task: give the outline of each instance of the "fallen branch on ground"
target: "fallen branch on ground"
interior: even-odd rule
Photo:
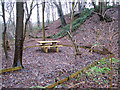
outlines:
[[[17,67],[15,67],[4,69],[0,70],[0,74],[3,73],[13,71],[17,70],[21,70],[21,66]]]
[[[24,48],[24,50],[28,48],[36,47],[40,47],[40,45],[37,45],[33,46],[28,46]]]

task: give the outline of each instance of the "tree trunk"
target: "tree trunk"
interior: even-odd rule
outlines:
[[[53,2],[57,8],[59,16],[61,21],[61,25],[64,26],[66,25],[66,23],[63,13],[62,9],[61,2],[59,2],[59,6],[56,2]]]
[[[15,20],[14,9],[13,12],[13,23],[12,23],[15,28]]]
[[[72,32],[72,23],[74,20],[74,6],[75,2],[72,2],[72,13],[71,17],[70,30],[70,35]]]
[[[54,6],[52,5],[51,9],[52,7],[52,17],[54,23],[55,20],[55,16],[56,14],[54,12]]]
[[[45,4],[45,0],[44,1],[42,7],[42,24],[43,36],[43,41],[45,41],[45,27],[44,20],[44,16]]]
[[[62,26],[65,26],[66,24],[66,23],[63,12],[61,2],[59,2],[59,7],[60,7],[58,11],[59,11],[59,15],[61,20]]]
[[[78,11],[82,10],[81,9],[80,0],[78,3]]]
[[[5,20],[5,13],[4,4],[4,0],[2,3],[2,7],[3,17],[2,15],[3,19],[4,25],[3,38],[3,45],[6,58],[7,60],[8,58],[8,56],[6,43],[6,32],[7,28]]]
[[[68,14],[68,5],[67,4],[68,2],[66,0],[65,4],[66,8],[66,14]]]
[[[26,6],[27,14],[27,18],[25,22],[25,25],[23,37],[23,44],[26,36],[27,25],[31,16],[33,8],[32,8],[34,0],[32,0],[30,7],[30,12],[28,14],[28,9]],[[27,6],[27,2],[26,5]]]
[[[68,30],[67,35],[68,33],[69,37],[71,40],[75,48],[76,53],[75,54],[75,58],[76,60],[76,55],[81,55],[81,53],[78,48],[78,46],[75,42],[75,41],[72,36],[69,32]]]
[[[107,22],[111,22],[112,21],[112,17],[111,19],[110,17],[106,15],[107,6],[107,0],[105,0],[106,2],[102,2],[102,0],[99,0],[98,4],[99,2],[98,9],[96,6],[94,2],[96,1],[92,0],[92,3],[95,9],[95,10],[100,18],[100,21],[104,21],[105,20]],[[103,6],[104,4],[104,8]]]
[[[47,12],[47,19],[46,23],[49,24],[50,22],[50,7],[51,6],[47,5],[46,14]]]
[[[32,22],[29,20],[28,22],[29,30],[32,31]]]
[[[101,0],[99,0],[99,12],[102,16],[102,4]]]
[[[119,23],[118,21],[119,32],[120,30],[120,5],[118,5],[118,19]],[[119,33],[118,42],[119,50],[117,51],[120,51],[120,31]],[[118,52],[118,56],[119,54],[118,58],[120,58],[120,52]],[[120,66],[119,69],[120,71]]]
[[[96,12],[98,12],[98,8],[96,7],[95,2],[96,1],[92,0],[92,5],[93,5]]]
[[[39,13],[39,9],[38,0],[37,2],[37,24],[39,28],[40,26],[40,21],[39,16],[40,18]]]
[[[23,47],[23,26],[24,12],[23,2],[16,2],[16,27],[15,40],[15,51],[14,58],[13,67],[15,67],[21,65],[23,68],[22,61]]]
[[[69,6],[70,16],[71,18],[71,10],[72,12],[71,7],[71,2],[69,2]]]
[[[107,0],[105,0],[104,4],[104,8],[103,12],[105,12],[107,9]]]

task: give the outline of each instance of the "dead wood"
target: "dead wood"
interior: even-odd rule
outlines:
[[[75,56],[77,55],[81,55],[81,52],[79,51],[78,46],[75,42],[75,40],[73,40],[73,38],[69,31],[66,33],[70,36],[69,37],[71,40],[75,48],[76,53]]]

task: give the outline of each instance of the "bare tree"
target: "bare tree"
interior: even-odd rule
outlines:
[[[24,42],[26,35],[27,25],[31,16],[32,12],[32,11],[36,5],[34,7],[33,4],[34,0],[32,0],[30,7],[30,11],[28,12],[28,11],[27,7],[26,8],[26,9],[28,13],[27,12],[27,18],[25,22],[25,26],[24,30],[23,41]],[[26,7],[27,6],[27,3],[26,1]]]
[[[75,4],[74,0],[73,0],[72,5],[72,11],[71,15],[72,13],[71,18],[70,29],[70,33],[72,33],[72,23],[74,20],[74,4]]]
[[[7,27],[5,19],[5,10],[4,6],[5,8],[4,4],[4,0],[1,1],[2,5],[2,9],[3,15],[2,14],[4,25],[3,38],[3,45],[6,58],[7,60],[8,58],[7,48],[6,39],[6,33]]]
[[[70,16],[71,18],[71,11],[72,13],[71,6],[71,2],[69,2],[69,6]]]
[[[27,15],[25,14],[26,22],[25,22],[25,29],[27,29],[27,26],[28,26],[30,31],[32,30],[32,25],[31,25],[30,16],[31,16],[32,12],[31,8],[32,8],[32,6],[30,7],[30,13],[28,9],[28,5],[27,2],[25,2],[25,9],[26,9]],[[32,0],[32,3],[31,4],[33,4],[33,0]],[[27,33],[25,32],[25,33]],[[26,31],[26,30],[25,30]]]
[[[78,48],[78,46],[73,38],[71,34],[72,30],[72,24],[74,20],[74,10],[76,6],[74,0],[73,0],[72,5],[72,11],[70,12],[72,12],[71,16],[72,14],[71,18],[70,27],[70,32],[68,31],[67,33],[73,44],[76,52],[75,54],[75,58],[76,60],[76,55],[81,55],[81,53]]]
[[[42,5],[42,25],[43,37],[43,41],[45,41],[45,26],[44,21],[44,17],[45,5],[45,0],[44,1]]]
[[[6,2],[6,9],[7,7],[6,11],[9,15],[8,24],[11,24],[13,22],[12,19],[12,14],[15,3],[13,2]]]
[[[23,68],[22,61],[23,47],[23,28],[24,22],[23,24],[24,15],[24,11],[23,2],[16,2],[16,18],[17,16],[16,21],[16,27],[15,40],[15,51],[14,58],[13,67],[15,67],[21,65]]]
[[[98,8],[97,5],[96,7],[95,0],[92,0],[92,3],[94,7],[96,13],[97,12],[96,14],[98,14],[98,16],[99,16],[101,21],[102,21],[106,20],[104,21],[108,22],[112,21],[112,17],[111,19],[110,17],[106,15],[106,12],[108,8],[107,9],[107,4],[106,0],[103,1],[105,2],[103,2],[100,0],[99,0],[98,4]]]
[[[14,37],[15,33],[15,23],[14,16],[15,18],[14,14],[14,10],[15,2],[7,2],[5,3],[6,7],[5,6],[6,10],[5,10],[8,14],[9,15],[8,20],[6,23],[7,23],[7,32],[6,33],[7,37],[6,38],[7,42],[13,40],[14,40],[15,35]],[[9,45],[9,47],[10,47],[10,46]]]
[[[13,17],[13,18],[12,22],[13,20],[12,24],[14,25],[15,28],[15,20],[14,9],[13,11],[13,15],[12,13]]]
[[[78,11],[82,10],[81,9],[81,4],[79,0],[78,1]]]
[[[52,20],[55,21],[56,15],[55,11],[54,6],[51,2],[50,4],[52,11]]]
[[[118,15],[118,21],[120,21],[120,5],[118,5],[118,9],[119,7],[118,12],[119,12]],[[118,51],[120,51],[120,32],[119,33],[118,41],[119,43],[118,42],[119,49]],[[119,31],[120,29],[120,22],[118,22],[119,27]],[[118,56],[120,59],[120,52],[118,53],[119,56]],[[119,69],[120,71],[120,66]]]
[[[46,21],[48,25],[50,22],[50,4],[48,2],[46,10],[47,16],[47,21]]]
[[[68,2],[66,0],[65,4],[66,8],[66,14],[68,14]]]
[[[37,6],[37,24],[39,28],[40,26],[40,19],[39,16],[40,18],[39,13],[39,7],[38,0],[36,4]]]
[[[66,22],[63,14],[61,2],[60,1],[58,5],[57,2],[53,1],[55,2],[53,2],[57,8],[59,16],[61,21],[61,25],[64,26],[66,25]]]

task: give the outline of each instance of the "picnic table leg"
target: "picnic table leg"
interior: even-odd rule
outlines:
[[[56,48],[56,52],[59,52],[59,48],[57,46]]]
[[[42,52],[43,50],[43,48],[41,47]]]
[[[48,52],[48,48],[46,46],[45,50],[46,54]]]
[[[43,51],[45,52],[45,46]]]

